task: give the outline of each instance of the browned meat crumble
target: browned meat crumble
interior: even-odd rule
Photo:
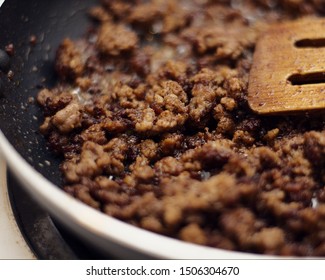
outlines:
[[[89,13],[94,20],[94,26],[87,35],[79,40],[64,39],[57,53],[56,68],[61,80],[55,88],[42,90],[38,96],[38,102],[44,110],[45,120],[40,131],[47,137],[50,147],[64,158],[61,166],[65,181],[65,191],[98,210],[136,226],[185,241],[218,248],[264,254],[307,256],[325,256],[325,114],[263,117],[254,114],[249,110],[246,98],[249,71],[257,37],[270,23],[307,16],[325,16],[325,5],[322,0],[249,0],[245,1],[233,0],[151,0],[115,1],[103,0],[101,6],[94,7]]]

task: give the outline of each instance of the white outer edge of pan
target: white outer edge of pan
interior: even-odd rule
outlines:
[[[106,252],[110,252],[128,259],[128,255],[122,253],[120,248],[136,253],[129,256],[132,258],[138,254],[151,258],[166,259],[265,259],[276,258],[273,256],[267,256],[228,251],[193,244],[170,238],[141,229],[108,216],[80,202],[63,191],[53,184],[28,164],[9,142],[1,131],[0,134],[0,151],[6,160],[9,167],[22,184],[35,200],[57,219],[83,238],[88,240],[92,244]],[[119,251],[114,253],[114,245],[118,245]]]

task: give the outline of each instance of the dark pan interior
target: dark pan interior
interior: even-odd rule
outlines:
[[[0,72],[0,78],[3,85],[0,94],[0,128],[14,147],[31,165],[51,181],[59,185],[61,181],[58,167],[59,161],[46,147],[46,143],[39,131],[39,127],[43,118],[40,110],[35,102],[35,98],[41,86],[50,87],[55,83],[56,78],[53,68],[53,62],[58,44],[67,36],[74,38],[81,36],[87,29],[89,22],[86,9],[100,1],[96,0],[52,0],[48,1],[40,0],[6,0],[0,10],[0,48],[4,49],[9,43],[14,45],[15,53],[11,60],[11,69],[14,74],[13,80],[9,80],[6,74]],[[34,46],[30,41],[31,36],[36,36],[36,43]]]

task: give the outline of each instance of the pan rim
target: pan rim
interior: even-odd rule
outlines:
[[[111,244],[116,244],[124,248],[151,258],[164,259],[271,259],[282,259],[282,257],[232,251],[193,244],[148,231],[126,223],[96,210],[72,197],[56,186],[37,171],[22,157],[10,143],[0,129],[0,153],[4,158],[10,169],[28,192],[34,199],[52,215],[68,227],[77,233],[81,234],[80,238],[85,238],[99,247],[103,246],[104,251],[109,252]]]

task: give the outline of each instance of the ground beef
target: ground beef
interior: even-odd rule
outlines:
[[[133,31],[129,30],[124,25],[111,23],[112,22],[105,22],[100,26],[97,37],[97,41],[96,46],[100,52],[106,55],[113,55],[111,56],[119,55],[128,51],[130,51],[136,48],[138,40],[137,35]]]
[[[55,65],[59,78],[58,84],[53,89],[42,89],[37,99],[44,112],[44,122],[40,128],[53,151],[63,156],[61,168],[64,179],[64,190],[78,199],[100,211],[136,226],[188,242],[219,248],[262,254],[306,256],[325,256],[325,118],[323,113],[288,116],[257,116],[247,106],[247,85],[256,39],[268,25],[279,21],[299,18],[306,15],[324,16],[325,8],[321,1],[264,0],[230,1],[169,0],[103,1],[102,5],[92,8],[89,13],[94,20],[86,36],[78,40],[64,39],[58,50]]]
[[[56,65],[57,71],[63,80],[64,79],[75,78],[80,76],[83,74],[84,68],[84,62],[80,51],[74,42],[69,39],[65,39],[61,44],[60,47],[57,52],[57,58]]]

